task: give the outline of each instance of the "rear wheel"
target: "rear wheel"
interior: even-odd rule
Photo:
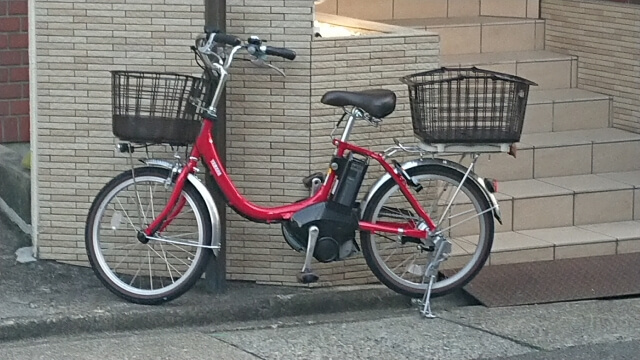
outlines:
[[[432,296],[441,296],[465,285],[480,271],[489,256],[494,236],[494,224],[490,205],[482,191],[474,182],[468,179],[460,186],[464,175],[457,171],[438,165],[422,165],[407,170],[408,175],[424,188],[414,195],[425,211],[438,225],[438,229],[453,246],[449,259],[440,265],[440,274],[432,289]],[[418,298],[423,296],[427,288],[428,279],[424,278],[425,269],[431,260],[433,252],[414,242],[403,241],[394,235],[366,232],[362,231],[361,236],[363,254],[371,270],[381,282],[394,291],[409,296]],[[365,208],[362,220],[373,223],[380,221],[404,224],[408,222],[422,223],[423,219],[419,218],[392,178],[376,191]],[[455,195],[459,186],[460,191]]]
[[[154,239],[140,241],[137,237],[138,232],[147,227],[164,208],[174,188],[170,170],[153,167],[135,168],[135,182],[131,171],[125,171],[107,184],[99,193],[91,206],[85,231],[85,244],[90,263],[96,275],[109,290],[128,301],[143,304],[158,304],[177,298],[191,288],[202,274],[212,251],[205,247],[211,244],[211,226],[206,206],[200,194],[190,183],[186,183],[179,199],[175,212],[169,216],[170,224],[153,236]]]

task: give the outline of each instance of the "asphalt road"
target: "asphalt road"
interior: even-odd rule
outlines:
[[[84,336],[58,337],[0,344],[0,359],[257,359],[506,359],[529,360],[582,359],[587,360],[620,359],[637,359],[640,352],[640,299],[632,299],[582,302],[493,309],[476,306],[458,308],[441,312],[439,319],[429,320],[419,317],[417,310],[385,311],[367,311],[318,317],[311,316],[265,321],[234,323],[196,328],[181,328],[144,332],[104,333]]]

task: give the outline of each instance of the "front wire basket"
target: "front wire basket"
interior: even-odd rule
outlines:
[[[537,85],[528,80],[515,76],[473,67],[465,68],[448,68],[442,68],[403,77],[402,81],[408,85],[413,128],[416,136],[426,143],[433,144],[514,143],[520,141],[530,85]]]
[[[112,129],[115,136],[124,141],[146,144],[168,144],[178,146],[192,144],[200,132],[201,126],[200,116],[203,108],[210,103],[218,82],[206,75],[201,78],[172,73],[128,71],[112,71]]]

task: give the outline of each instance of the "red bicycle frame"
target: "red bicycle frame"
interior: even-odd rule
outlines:
[[[180,200],[181,192],[188,175],[193,173],[201,156],[210,170],[211,174],[227,199],[229,205],[245,217],[269,223],[289,220],[298,211],[315,204],[328,201],[337,176],[334,171],[329,170],[326,181],[317,193],[305,200],[291,204],[277,207],[262,207],[251,202],[240,194],[221,163],[212,135],[213,123],[210,119],[204,119],[202,130],[197,139],[187,163],[177,178],[175,189],[170,198],[168,204],[162,212],[144,232],[150,237],[155,230],[166,226],[165,219],[180,211],[182,206],[176,205]],[[418,216],[425,220],[429,230],[435,230],[436,225],[409,190],[406,180],[394,170],[392,166],[386,162],[381,154],[335,139],[332,144],[337,147],[337,156],[342,157],[348,151],[372,158],[381,164],[385,170],[398,185],[400,189]],[[360,221],[359,228],[363,231],[389,233],[418,238],[426,238],[428,231],[417,229],[414,223],[379,222],[375,223]]]

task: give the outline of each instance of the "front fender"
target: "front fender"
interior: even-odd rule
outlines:
[[[456,162],[444,159],[436,158],[425,159],[413,160],[406,162],[401,165],[404,170],[407,170],[418,166],[427,165],[437,165],[444,166],[455,171],[459,172],[463,175],[467,172],[468,168]],[[493,208],[494,217],[502,224],[501,214],[498,203],[494,195],[490,193],[487,189],[483,179],[478,177],[475,173],[471,172],[468,178],[475,183],[482,191],[489,203]],[[392,178],[390,174],[386,173],[380,177],[376,183],[372,185],[366,196],[361,206],[361,217],[364,212],[370,200],[373,196],[382,186],[385,183]]]
[[[211,245],[215,256],[218,256],[220,248],[221,232],[221,225],[219,213],[215,201],[206,187],[195,175],[189,173],[187,180],[193,185],[203,198],[207,207],[210,217],[212,229],[212,234]],[[173,170],[174,164],[164,160],[156,159],[141,159],[142,162],[149,166],[154,166]]]

